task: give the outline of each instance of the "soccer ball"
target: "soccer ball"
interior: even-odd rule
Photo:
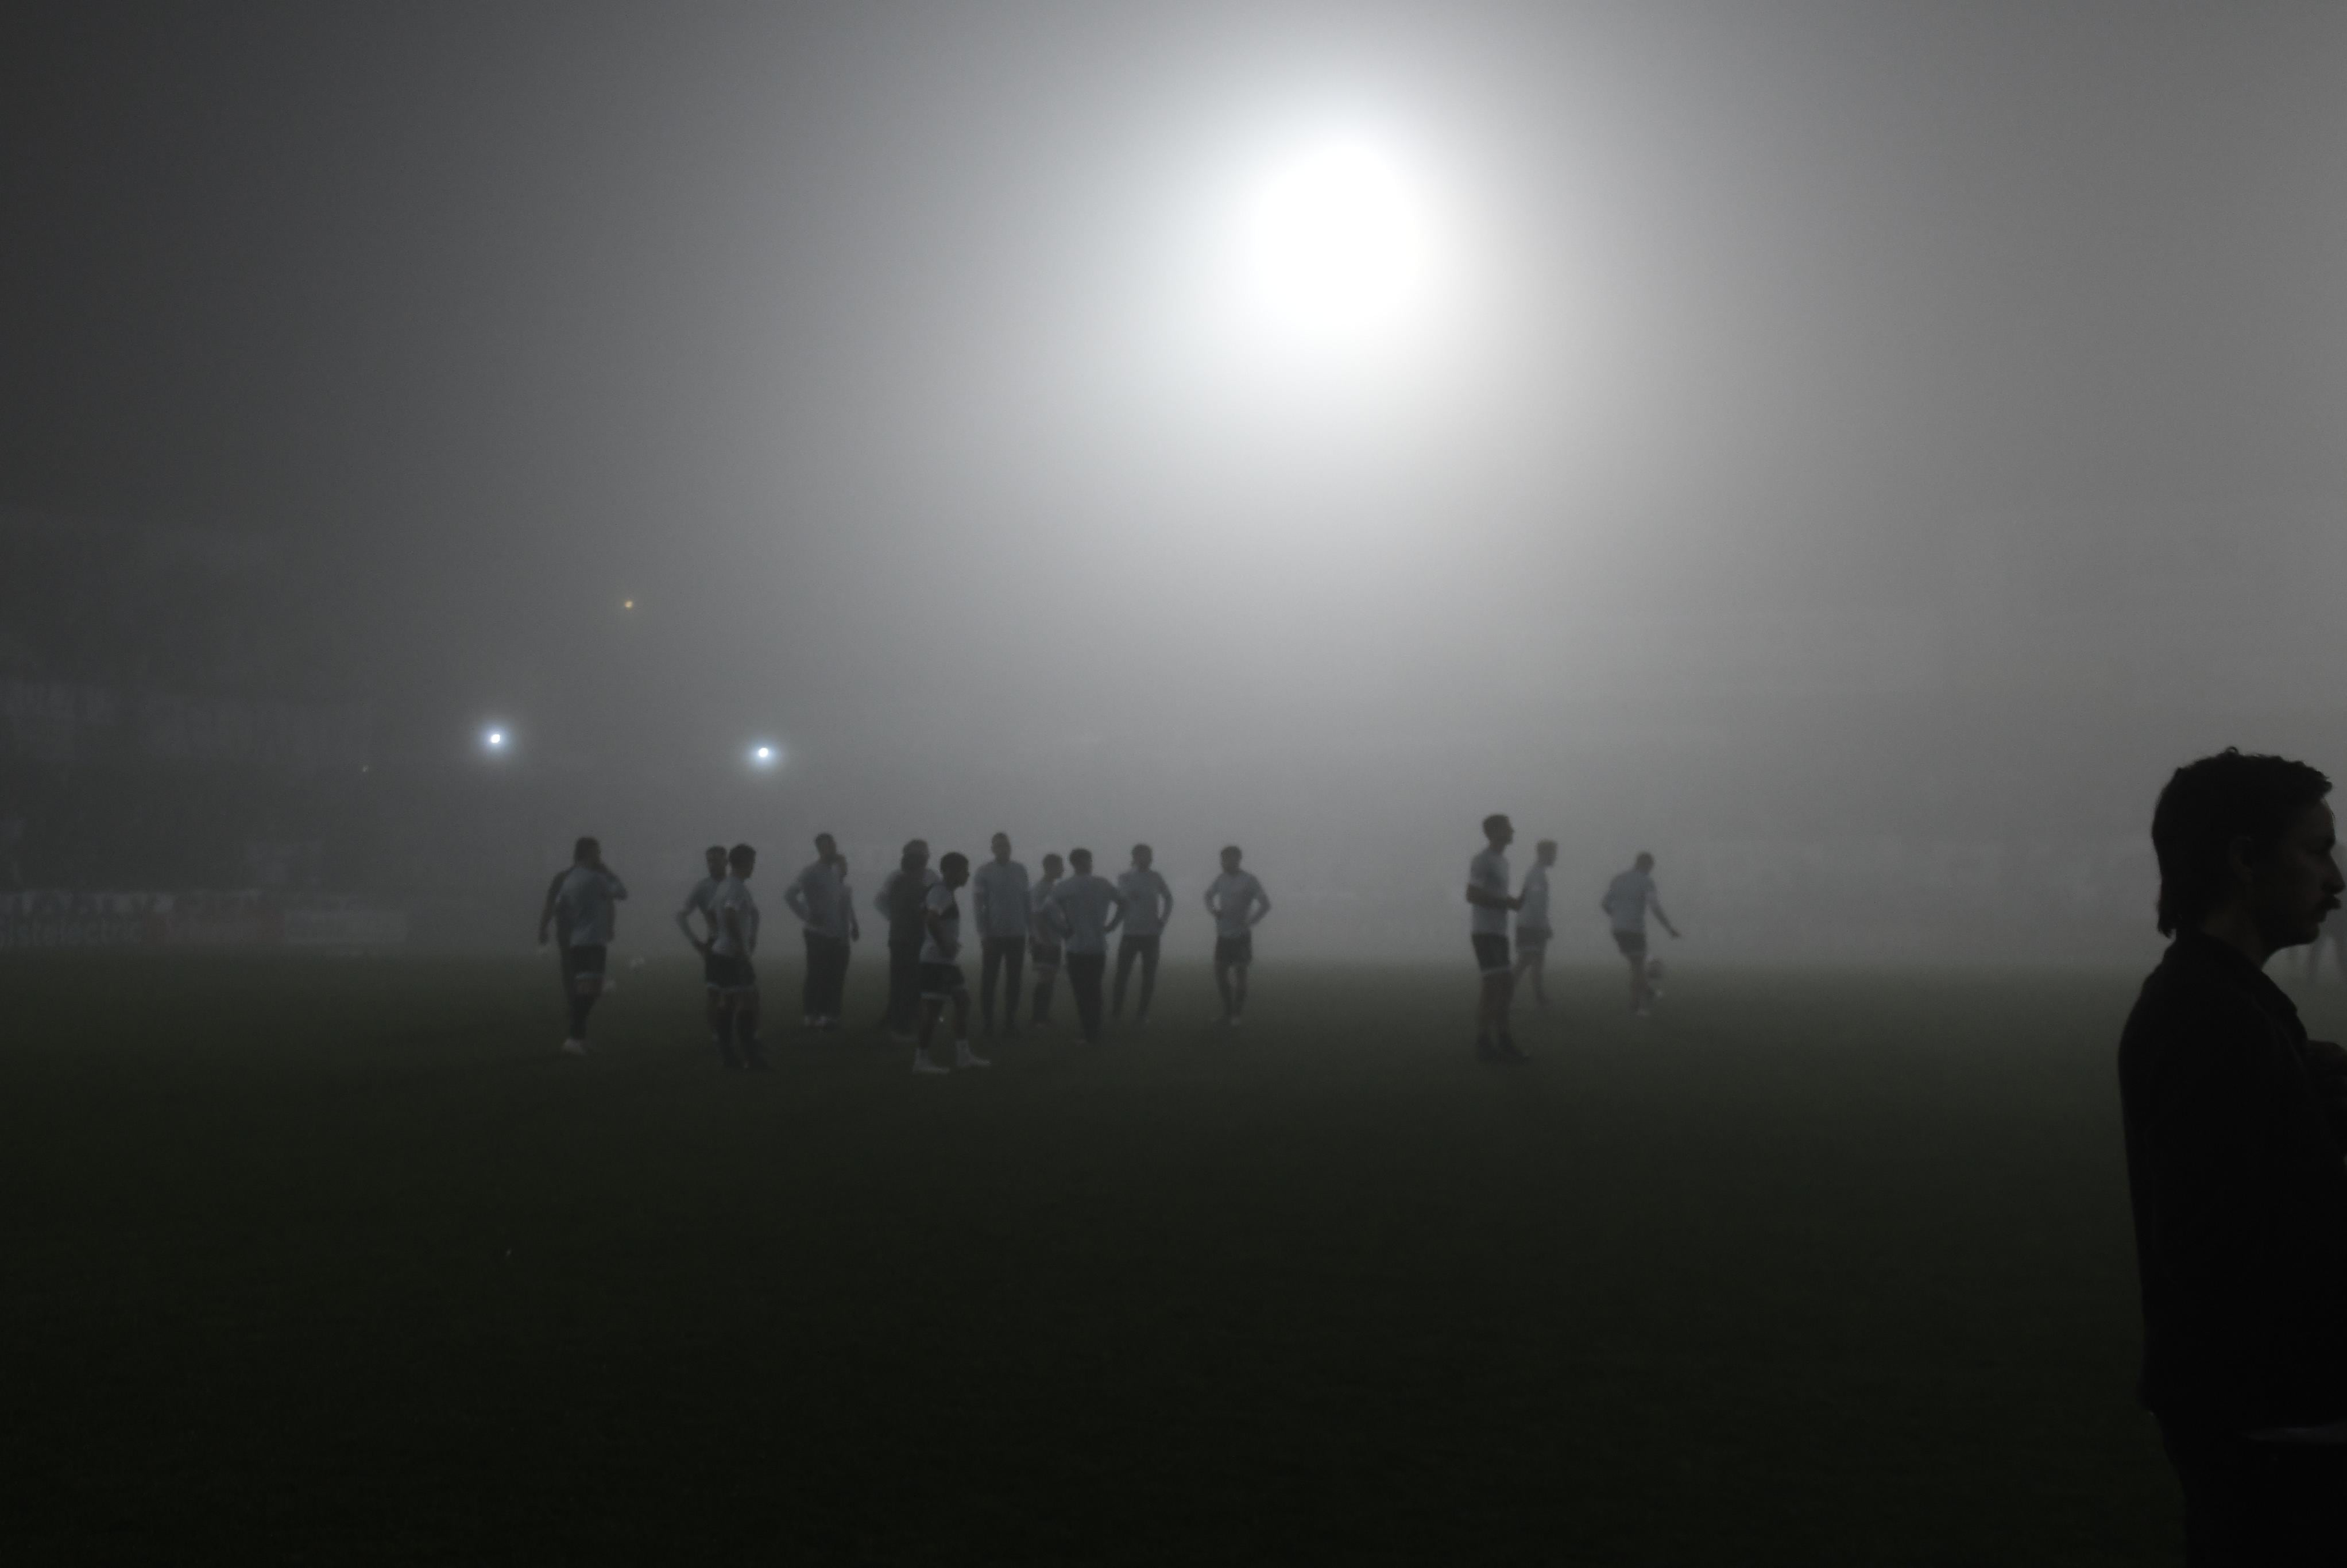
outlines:
[[[1649,994],[1657,997],[1661,996],[1665,979],[1665,962],[1657,956],[1649,958],[1645,967],[1645,978]]]

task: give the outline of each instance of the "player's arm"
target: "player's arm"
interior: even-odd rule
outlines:
[[[785,907],[804,924],[813,924],[813,918],[805,887],[805,877],[804,874],[785,888],[783,897]]]
[[[1108,895],[1110,910],[1102,927],[1103,935],[1119,927],[1126,910],[1126,904],[1122,895],[1112,887]]]
[[[1254,914],[1245,919],[1245,924],[1250,927],[1258,922],[1270,912],[1272,903],[1258,883],[1253,890],[1252,903],[1254,907]]]
[[[689,901],[675,912],[676,924],[690,944],[698,951],[705,952],[708,945],[695,933],[690,921],[696,907]]]
[[[628,899],[629,894],[624,884],[617,875],[607,870],[605,874],[609,882],[610,897],[616,901],[622,901]]]
[[[1151,897],[1160,909],[1159,921],[1161,926],[1170,923],[1171,917],[1176,907],[1177,902],[1171,891],[1170,886],[1162,875],[1154,875],[1155,887]]]
[[[1680,938],[1681,934],[1664,911],[1657,894],[1650,892],[1647,897],[1648,906],[1661,925],[1675,938]]]
[[[1521,907],[1521,897],[1512,897],[1504,893],[1496,893],[1471,883],[1466,887],[1466,901],[1475,907],[1511,910]]]
[[[876,913],[886,916],[890,912],[889,903],[891,892],[897,878],[904,874],[900,870],[885,878],[875,897],[874,905]]]
[[[971,876],[973,917],[982,937],[988,928],[988,917],[991,902],[989,893],[989,879],[979,876]]]
[[[943,948],[942,933],[943,910],[934,906],[925,903],[923,917],[925,931],[930,939]]]
[[[750,949],[740,911],[737,906],[726,905],[720,912],[723,927],[731,940],[737,954],[747,954]]]

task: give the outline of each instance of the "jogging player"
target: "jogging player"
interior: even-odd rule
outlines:
[[[704,978],[705,1020],[713,1040],[720,1040],[723,1014],[711,948],[717,928],[713,907],[715,895],[726,877],[727,850],[723,845],[712,845],[704,852],[707,874],[693,886],[674,917],[679,927],[702,960]],[[702,924],[698,930],[695,926],[696,916]]]
[[[983,1037],[993,1036],[998,977],[1004,981],[1003,1035],[1017,1035],[1020,981],[1031,919],[1029,875],[1025,866],[1011,857],[1011,841],[1007,834],[997,832],[990,841],[992,859],[977,869],[971,880],[973,909],[981,943],[980,1027]]]
[[[1034,974],[1031,1026],[1040,1028],[1050,1025],[1049,1010],[1055,979],[1061,967],[1065,932],[1061,913],[1051,902],[1051,894],[1062,877],[1062,860],[1057,853],[1048,853],[1041,858],[1042,877],[1030,891],[1030,951]]]
[[[1537,843],[1535,864],[1527,873],[1519,892],[1515,927],[1514,980],[1518,984],[1529,974],[1535,1005],[1544,1009],[1547,1005],[1543,977],[1545,950],[1551,938],[1549,870],[1556,861],[1557,843],[1551,838]]]
[[[961,944],[957,891],[970,879],[967,856],[950,851],[939,861],[940,878],[928,888],[924,899],[924,945],[920,953],[919,982],[921,1016],[912,1070],[917,1073],[939,1073],[950,1071],[932,1059],[929,1049],[938,1024],[948,1002],[954,1010],[955,1068],[983,1068],[992,1064],[973,1051],[968,1039],[969,994],[958,960]]]
[[[1600,907],[1608,917],[1615,945],[1629,965],[1631,1006],[1634,1016],[1647,1016],[1652,1012],[1645,920],[1649,910],[1675,940],[1681,936],[1661,907],[1652,873],[1655,861],[1651,853],[1640,851],[1632,868],[1613,877]]]
[[[1471,908],[1471,940],[1481,973],[1476,1045],[1477,1056],[1483,1061],[1522,1061],[1523,1055],[1513,1043],[1508,1021],[1513,985],[1508,935],[1510,913],[1521,907],[1521,898],[1511,897],[1507,848],[1513,839],[1513,828],[1507,815],[1496,814],[1483,820],[1487,846],[1471,858],[1465,895]]]
[[[728,854],[729,876],[716,895],[714,906],[718,929],[712,945],[723,1014],[719,1038],[721,1059],[727,1068],[747,1067],[763,1071],[768,1066],[764,1045],[757,1033],[761,1001],[752,961],[759,935],[760,915],[747,885],[756,865],[754,849],[747,844],[736,844]]]
[[[1242,849],[1235,844],[1221,850],[1221,871],[1205,892],[1205,906],[1215,923],[1216,939],[1214,953],[1214,975],[1224,1009],[1223,1027],[1235,1030],[1239,1026],[1246,1001],[1249,968],[1253,958],[1252,928],[1272,907],[1257,877],[1241,869]]]
[[[616,902],[628,897],[623,882],[602,863],[599,840],[584,835],[575,842],[573,864],[552,886],[539,923],[538,940],[547,943],[549,924],[559,926],[562,968],[569,994],[569,1031],[560,1049],[566,1055],[586,1054],[588,1017],[603,989],[609,946],[615,933]]]
[[[1092,857],[1089,849],[1076,848],[1069,856],[1072,874],[1052,887],[1049,903],[1065,934],[1065,968],[1078,1009],[1081,1037],[1086,1044],[1100,1043],[1102,1009],[1102,987],[1106,966],[1106,938],[1123,913],[1123,903],[1114,886],[1092,872]]]
[[[803,990],[803,1026],[809,1029],[835,1029],[839,1019],[855,918],[845,880],[845,860],[838,855],[834,835],[825,832],[815,838],[817,858],[804,867],[784,894],[784,903],[802,923],[805,958],[805,974]]]
[[[1153,867],[1153,852],[1146,843],[1133,845],[1130,868],[1119,876],[1117,886],[1124,914],[1110,1011],[1112,1020],[1122,1018],[1128,979],[1136,958],[1141,962],[1142,978],[1135,1016],[1136,1026],[1147,1025],[1159,960],[1162,932],[1175,902],[1167,883]]]

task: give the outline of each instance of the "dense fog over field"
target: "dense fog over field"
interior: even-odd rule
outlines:
[[[1203,954],[1214,849],[1237,840],[1275,901],[1262,952],[1465,960],[1462,876],[1486,811],[1561,843],[1562,953],[1609,953],[1594,903],[1607,876],[1649,848],[1687,961],[1833,958],[2130,960],[2151,952],[2148,809],[2169,767],[2229,743],[2346,767],[2347,439],[2347,10],[2328,5],[1241,5],[15,6],[0,60],[0,625],[8,881],[22,889],[228,888],[272,878],[413,912],[413,940],[521,942],[571,834],[594,831],[637,892],[620,941],[656,952],[703,843],[748,838],[767,850],[768,909],[819,828],[840,835],[866,897],[906,835],[979,855],[999,826],[1027,860],[1082,842],[1112,871],[1146,839],[1181,900],[1169,948]]]

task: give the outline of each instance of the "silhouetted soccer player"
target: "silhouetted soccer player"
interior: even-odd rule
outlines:
[[[1061,878],[1062,860],[1057,853],[1047,853],[1041,860],[1042,876],[1030,890],[1030,955],[1034,973],[1031,1024],[1036,1027],[1047,1027],[1053,983],[1061,967],[1065,933],[1062,916],[1051,902],[1051,893]]]
[[[803,1026],[819,1030],[837,1027],[844,1000],[844,979],[857,924],[846,881],[845,863],[830,833],[815,837],[817,858],[804,868],[783,895],[785,905],[802,923],[806,970],[803,989]]]
[[[973,912],[981,944],[980,1024],[982,1036],[993,1036],[998,975],[1006,982],[1002,1029],[1006,1037],[1017,1035],[1021,972],[1032,916],[1029,878],[1025,866],[1010,858],[1012,844],[1007,834],[998,832],[991,838],[992,860],[978,868],[971,879]]]
[[[1649,909],[1675,940],[1681,935],[1663,910],[1651,872],[1655,863],[1652,854],[1642,851],[1635,857],[1634,867],[1613,877],[1599,907],[1608,917],[1617,949],[1626,959],[1630,969],[1630,999],[1633,1016],[1647,1016],[1651,1011],[1652,994],[1648,974],[1645,918]]]
[[[764,1070],[768,1065],[763,1043],[757,1034],[761,1000],[752,962],[759,936],[760,914],[746,885],[755,867],[755,852],[750,845],[736,844],[728,854],[729,876],[718,891],[713,904],[719,930],[712,944],[724,1017],[720,1037],[721,1059],[725,1066]]]
[[[569,1010],[569,1032],[560,1049],[569,1055],[586,1054],[588,1016],[602,990],[610,945],[615,932],[615,903],[628,896],[621,880],[603,865],[599,841],[589,835],[576,840],[573,865],[556,879],[541,914],[538,931],[539,945],[547,943],[549,924],[559,926],[561,962]]]
[[[958,960],[961,943],[957,891],[969,880],[968,857],[953,851],[941,858],[939,879],[927,889],[924,904],[925,943],[920,955],[921,1020],[912,1069],[917,1073],[938,1073],[950,1071],[932,1059],[928,1049],[943,1010],[950,1003],[954,1013],[955,1068],[986,1068],[992,1063],[973,1052],[968,1038],[969,995]]]
[[[926,940],[924,905],[926,892],[938,878],[928,866],[929,850],[925,839],[908,840],[901,855],[899,867],[888,875],[876,897],[875,906],[888,920],[889,977],[885,1027],[901,1042],[911,1042],[918,1004],[918,957]]]
[[[675,915],[676,924],[703,961],[705,1020],[712,1039],[722,1044],[723,1009],[715,977],[711,944],[716,933],[713,899],[726,875],[727,850],[723,845],[713,845],[704,851],[707,874],[693,886]],[[692,921],[697,915],[704,922],[702,931],[696,931]]]
[[[1076,1002],[1082,1039],[1088,1045],[1100,1042],[1102,1006],[1102,988],[1106,966],[1106,938],[1124,911],[1122,902],[1114,886],[1092,872],[1092,858],[1090,850],[1079,847],[1069,853],[1072,874],[1051,887],[1049,905],[1065,933],[1065,968]]]
[[[1144,843],[1133,847],[1131,867],[1118,877],[1117,886],[1123,911],[1123,933],[1120,938],[1111,1013],[1112,1020],[1122,1018],[1129,977],[1136,958],[1141,962],[1142,977],[1135,1018],[1136,1026],[1147,1024],[1160,955],[1161,934],[1174,907],[1174,897],[1164,878],[1153,869],[1153,850]]]
[[[1514,835],[1509,817],[1496,813],[1483,820],[1487,846],[1471,858],[1465,895],[1471,908],[1471,940],[1481,975],[1476,1045],[1478,1058],[1487,1061],[1522,1061],[1523,1056],[1512,1040],[1508,1021],[1513,982],[1508,939],[1509,916],[1522,902],[1509,894],[1510,874],[1505,852]]]
[[[1204,902],[1215,922],[1216,939],[1214,956],[1214,972],[1224,1009],[1223,1027],[1234,1030],[1240,1024],[1247,997],[1248,975],[1253,958],[1252,929],[1272,907],[1257,877],[1241,869],[1242,849],[1235,844],[1221,850],[1221,872],[1210,885]]]
[[[2347,1558],[2347,1052],[2308,1038],[2293,1005],[2262,971],[2275,950],[2308,941],[2343,892],[2326,777],[2305,764],[2229,751],[2178,768],[2159,794],[2151,826],[2160,880],[2157,927],[2174,940],[2144,984],[2120,1039],[2118,1073],[2145,1332],[2139,1395],[2157,1418],[2184,1494],[2188,1563],[2335,1564]]]
[[[1553,933],[1550,917],[1550,893],[1548,872],[1556,861],[1557,843],[1551,838],[1537,843],[1535,865],[1528,871],[1519,892],[1515,926],[1515,981],[1520,984],[1527,973],[1531,977],[1535,1005],[1545,1009],[1548,1000],[1544,988],[1544,955]]]

